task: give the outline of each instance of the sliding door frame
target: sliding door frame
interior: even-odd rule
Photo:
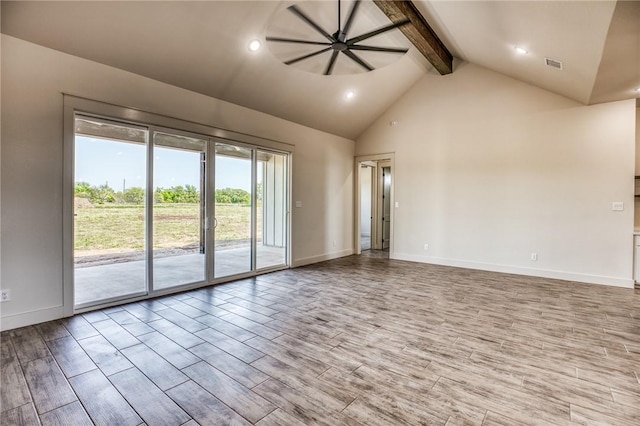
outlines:
[[[294,145],[157,114],[64,94],[63,99],[63,133],[64,137],[63,152],[63,248],[62,253],[63,269],[63,312],[64,316],[131,302],[254,276],[264,273],[290,268],[291,262],[291,231],[292,227],[290,210],[292,193],[291,172]],[[102,303],[76,308],[74,298],[74,223],[75,119],[77,115],[145,127],[148,129],[146,194],[145,253],[147,284],[147,295],[128,298],[107,299]],[[153,290],[153,224],[152,220],[153,204],[153,174],[154,132],[170,132],[177,135],[207,139],[206,157],[205,216],[205,265],[206,272],[204,281],[186,284],[160,290]],[[251,149],[252,157],[251,259],[251,272],[214,279],[214,257],[215,231],[212,226],[215,213],[215,141]],[[286,237],[285,264],[261,269],[256,269],[257,237],[256,209],[257,155],[258,150],[287,155],[286,204],[285,215]]]

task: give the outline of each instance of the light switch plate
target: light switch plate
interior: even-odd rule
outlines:
[[[302,201],[295,201],[295,207],[297,208],[301,208],[302,206]]]
[[[622,202],[612,202],[611,206],[611,210],[614,211],[624,211],[624,203]]]

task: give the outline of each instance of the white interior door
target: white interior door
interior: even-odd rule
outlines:
[[[361,164],[359,169],[360,175],[360,236],[361,250],[368,250],[372,248],[373,234],[372,230],[375,201],[374,182],[374,174],[375,168],[371,165],[365,164]]]
[[[382,222],[382,249],[388,249],[390,246],[391,213],[391,180],[392,178],[390,166],[382,167],[382,203],[383,207]]]

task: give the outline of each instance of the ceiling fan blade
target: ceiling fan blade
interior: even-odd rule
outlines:
[[[357,63],[368,71],[371,71],[375,69],[356,55],[354,53],[347,49],[342,51],[343,53],[355,62]]]
[[[330,41],[333,42],[336,40],[323,29],[314,21],[310,18],[295,5],[293,5],[288,7],[288,11],[289,10],[321,34]]]
[[[339,52],[338,50],[334,50],[334,52],[333,52],[330,60],[325,71],[324,75],[331,75],[333,69],[338,56]]]
[[[348,47],[351,50],[372,51],[376,52],[393,53],[399,53],[403,54],[408,52],[409,48],[393,48],[381,47],[361,45],[352,45]]]
[[[347,44],[350,46],[356,43],[383,33],[405,25],[411,22],[407,19],[400,21],[367,33],[361,35],[347,40]]]
[[[331,50],[331,46],[326,48],[306,55],[304,55],[300,57],[289,60],[284,62],[284,64],[289,65],[293,64],[298,62],[318,55],[327,51]]]
[[[271,37],[267,36],[266,39],[267,41],[280,42],[291,43],[302,44],[317,45],[330,46],[331,44],[332,43],[324,42],[320,42],[305,40],[294,39],[277,37]]]
[[[345,34],[347,34],[354,20],[354,18],[357,12],[357,10],[360,4],[360,0],[354,0],[346,22],[343,30],[341,31]]]

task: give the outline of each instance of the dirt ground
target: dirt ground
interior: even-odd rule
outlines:
[[[74,262],[76,268],[81,268],[143,260],[146,254],[142,251],[128,252],[121,252],[115,249],[109,250],[99,250],[76,252]],[[154,258],[176,256],[200,253],[200,248],[198,243],[187,245],[187,246],[154,250]],[[249,239],[242,240],[216,241],[216,250],[221,250],[245,247],[251,243]]]

